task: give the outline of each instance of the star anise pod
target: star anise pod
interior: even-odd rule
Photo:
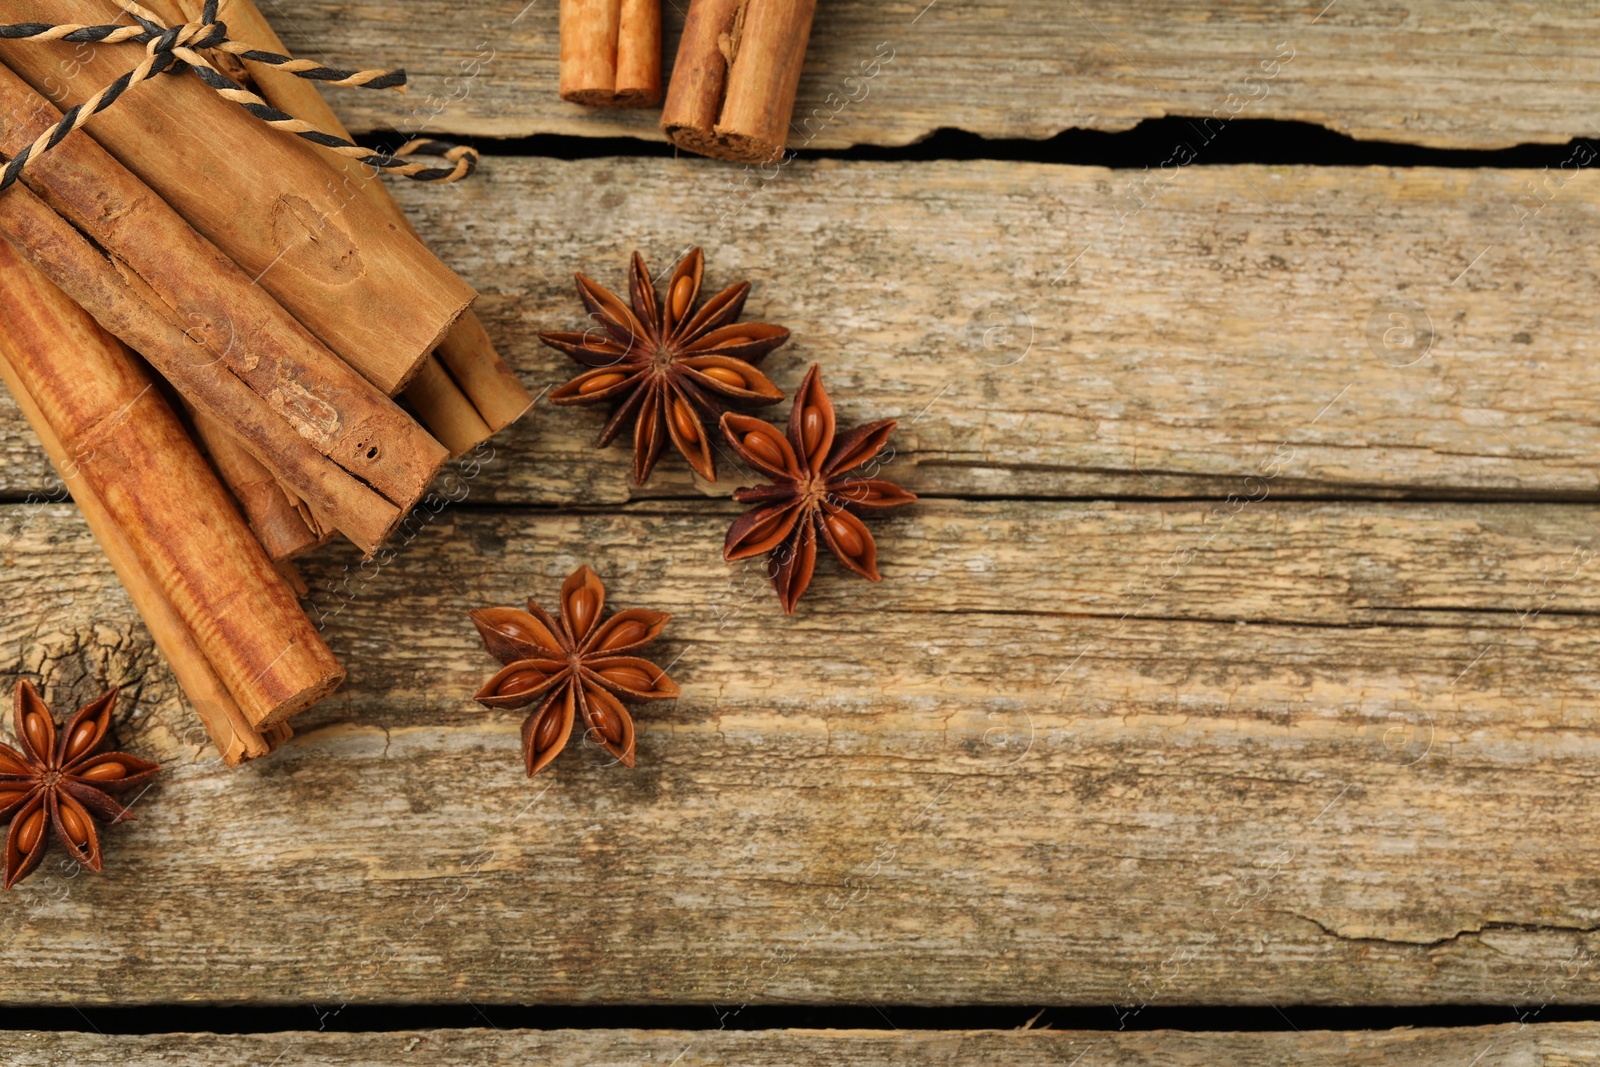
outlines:
[[[93,872],[103,868],[96,817],[115,823],[134,819],[132,813],[111,797],[149,781],[159,770],[159,765],[121,752],[98,752],[106,738],[118,689],[114,688],[79,710],[62,730],[31,683],[20,679],[15,690],[14,727],[22,751],[0,743],[0,821],[11,820],[4,848],[4,886],[7,890],[38,867],[47,848],[46,822],[72,857]]]
[[[553,404],[616,403],[596,443],[605,448],[630,422],[634,430],[634,480],[643,486],[670,439],[699,475],[715,482],[715,466],[705,420],[715,421],[730,401],[756,405],[776,403],[784,394],[753,365],[789,339],[788,329],[763,323],[736,323],[751,287],[743,281],[720,292],[694,313],[705,262],[698,246],[683,257],[671,275],[664,300],[658,297],[642,257],[635,251],[630,278],[631,308],[616,295],[579,272],[576,277],[579,295],[599,327],[580,332],[540,333],[540,340],[590,369],[550,393]]]
[[[493,708],[520,708],[541,701],[522,726],[523,749],[530,778],[560,753],[567,743],[576,717],[580,715],[591,737],[629,768],[635,763],[635,727],[622,701],[637,703],[678,697],[679,689],[660,667],[645,659],[624,655],[655,640],[671,617],[668,613],[630,608],[600,622],[606,593],[594,570],[584,565],[568,577],[562,586],[558,622],[530,598],[527,612],[512,608],[482,608],[470,612],[489,652],[505,665],[475,696],[476,701]]]
[[[762,420],[730,412],[720,422],[729,443],[748,464],[774,477],[774,484],[736,489],[733,496],[737,502],[759,505],[736,521],[726,536],[724,556],[730,562],[769,552],[769,574],[786,612],[791,614],[812,579],[820,539],[849,570],[872,581],[880,581],[875,540],[856,512],[869,512],[914,502],[915,495],[889,482],[855,473],[884,447],[897,422],[885,419],[858,427],[835,439],[835,411],[822,385],[819,366],[813,365],[794,398],[786,436]]]

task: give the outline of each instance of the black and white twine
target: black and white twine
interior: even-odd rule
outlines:
[[[218,71],[199,52],[204,49],[224,52],[310,80],[346,87],[404,90],[405,71],[348,71],[253,48],[229,38],[226,25],[218,19],[219,0],[206,0],[200,21],[169,27],[133,0],[119,0],[138,26],[26,23],[0,26],[0,40],[101,43],[143,43],[147,49],[145,60],[88,99],[66,111],[60,121],[12,159],[0,175],[0,193],[15,183],[30,160],[48,151],[97,114],[112,106],[129,88],[162,74],[179,74],[188,68],[219,94],[273,128],[292,133],[336,153],[390,173],[425,182],[452,182],[472,174],[479,158],[474,148],[419,138],[390,153],[373,152],[274,108]],[[417,154],[442,158],[450,167],[429,166],[408,158]]]

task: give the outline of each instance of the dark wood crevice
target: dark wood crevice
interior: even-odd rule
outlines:
[[[903,146],[860,144],[845,149],[793,151],[793,158],[883,162],[917,162],[990,160],[1132,169],[1171,167],[1175,149],[1186,146],[1193,152],[1187,165],[1360,166],[1527,169],[1571,167],[1575,154],[1593,160],[1600,152],[1586,137],[1562,143],[1527,143],[1500,149],[1450,149],[1388,141],[1358,139],[1314,123],[1272,119],[1235,119],[1213,133],[1200,125],[1206,117],[1175,115],[1141,121],[1129,130],[1111,132],[1073,127],[1046,139],[990,138],[961,129],[942,127],[918,142]],[[546,134],[515,138],[450,138],[476,147],[484,156],[538,156],[566,161],[618,157],[671,158],[681,153],[669,143],[634,137],[592,137]],[[407,139],[394,134],[374,133],[356,138],[367,148],[390,149]]]

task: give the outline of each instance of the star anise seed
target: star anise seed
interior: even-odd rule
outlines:
[[[789,339],[788,329],[763,323],[736,323],[751,287],[743,281],[712,297],[695,313],[705,262],[698,246],[683,257],[671,275],[664,300],[658,296],[641,255],[634,253],[630,277],[631,307],[613,293],[579,272],[576,276],[579,295],[596,324],[583,332],[541,332],[540,340],[590,369],[550,393],[553,404],[574,405],[609,402],[615,406],[596,443],[605,448],[631,423],[634,431],[634,481],[643,486],[669,439],[698,474],[710,481],[716,480],[711,438],[706,429],[706,419],[715,420],[730,402],[762,406],[780,401],[784,394],[754,365]]]
[[[635,763],[635,731],[633,719],[621,701],[636,703],[676,698],[680,690],[664,672],[649,660],[621,654],[644,647],[660,634],[671,615],[645,609],[627,609],[601,622],[605,599],[604,585],[591,568],[582,565],[562,585],[558,620],[530,599],[527,612],[512,608],[474,609],[470,614],[489,652],[505,665],[475,696],[476,701],[493,708],[522,708],[539,702],[522,726],[523,748],[528,775],[533,776],[560,753],[568,741],[576,718],[581,716],[590,737],[630,768]]]
[[[95,817],[113,824],[134,819],[132,813],[111,797],[145,783],[157,773],[160,765],[120,752],[97,752],[106,740],[118,691],[115,687],[81,709],[60,729],[32,683],[19,679],[14,698],[14,728],[21,750],[0,743],[0,822],[11,821],[4,847],[4,888],[9,889],[39,866],[48,845],[47,822],[70,855],[90,871],[102,870],[101,847]]]
[[[732,448],[750,465],[774,478],[773,484],[737,489],[732,496],[738,502],[758,505],[734,523],[725,540],[724,557],[731,562],[768,552],[768,571],[786,613],[792,613],[812,579],[819,540],[852,572],[875,582],[880,580],[875,539],[857,514],[913,503],[915,495],[889,482],[854,473],[882,450],[897,422],[885,419],[856,428],[836,438],[834,409],[822,385],[819,366],[813,365],[796,394],[785,435],[763,420],[731,412],[722,416],[721,427]]]

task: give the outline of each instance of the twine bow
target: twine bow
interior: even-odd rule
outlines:
[[[405,71],[348,71],[253,48],[229,38],[226,25],[218,17],[219,0],[205,0],[200,21],[169,27],[133,0],[119,0],[139,26],[28,23],[0,25],[0,40],[146,44],[145,60],[82,103],[67,110],[60,121],[12,159],[0,176],[0,193],[16,183],[27,163],[55,146],[97,114],[111,107],[129,88],[162,74],[179,74],[189,69],[222,97],[236,103],[268,125],[295,135],[361,163],[422,182],[452,182],[473,174],[479,157],[475,148],[416,138],[392,153],[373,152],[276,109],[220,72],[200,52],[212,49],[273,67],[301,78],[349,87],[405,91]],[[452,166],[431,167],[407,158],[419,154],[440,157]]]

